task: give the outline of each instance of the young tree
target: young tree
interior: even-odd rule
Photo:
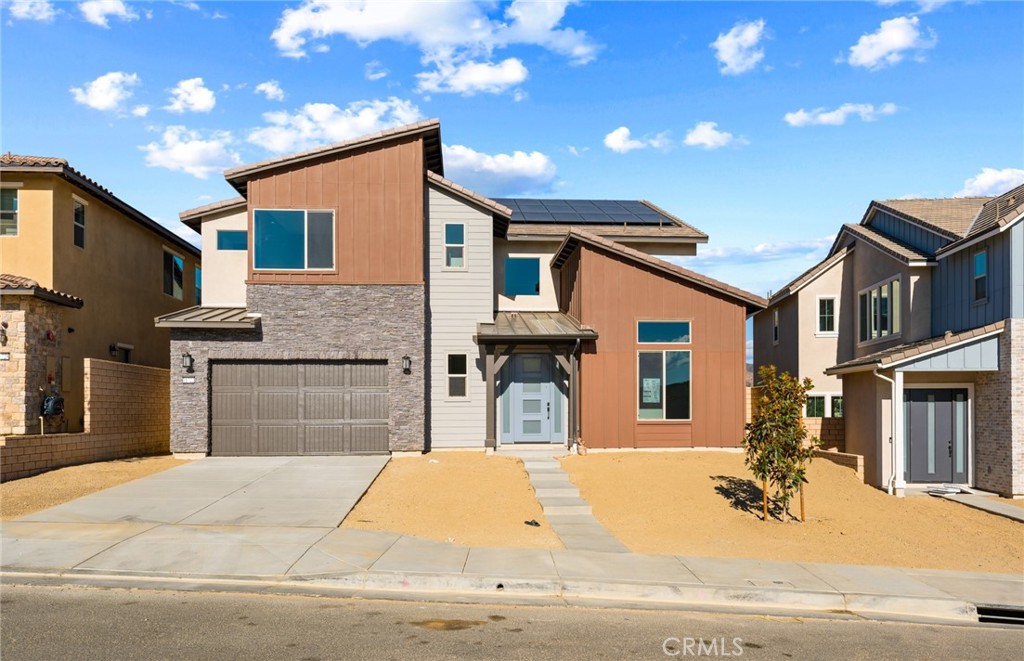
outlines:
[[[792,497],[806,481],[806,464],[813,460],[814,450],[820,445],[819,438],[813,437],[807,443],[807,432],[802,423],[802,416],[808,393],[814,386],[806,377],[802,382],[785,372],[778,374],[774,366],[763,366],[758,370],[759,389],[756,408],[751,423],[746,425],[747,434],[743,441],[746,454],[745,463],[758,479],[762,480],[764,516],[767,521],[767,484],[771,484],[775,490],[775,498],[787,515]]]

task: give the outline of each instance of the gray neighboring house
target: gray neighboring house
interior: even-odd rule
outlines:
[[[993,198],[918,199],[871,202],[860,223],[842,227],[827,258],[771,299],[769,307],[755,319],[755,364],[777,363],[815,380],[840,379],[845,421],[845,451],[864,456],[866,482],[901,496],[907,488],[947,482],[1013,497],[1024,497],[1024,189],[1023,185]],[[812,282],[829,282],[835,336],[824,346],[814,343],[813,333],[822,322],[821,294]],[[812,325],[799,315],[811,309]]]

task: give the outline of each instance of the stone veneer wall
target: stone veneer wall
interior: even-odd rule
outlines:
[[[63,433],[40,435],[12,435],[0,438],[0,482],[36,474],[64,466],[128,457],[168,453],[169,446],[169,391],[168,370],[94,359],[84,359],[85,432],[79,433]]]
[[[1004,496],[1024,496],[1024,319],[1008,319],[1004,331],[999,338],[999,352],[1000,368],[999,372],[979,373],[975,381],[974,427],[975,435],[975,486],[981,489],[996,492]]]
[[[209,453],[209,416],[210,361],[222,360],[384,360],[388,362],[390,432],[389,447],[391,451],[422,451],[425,446],[426,396],[426,327],[425,288],[421,285],[325,285],[263,284],[247,286],[247,309],[263,316],[256,330],[207,330],[171,329],[171,451],[181,453]],[[180,355],[187,352],[194,356],[193,374],[187,374],[181,366]],[[406,354],[412,359],[412,374],[403,373],[400,362]],[[183,377],[195,377],[195,383],[183,383]]]
[[[0,434],[39,433],[39,414],[43,397],[49,393],[48,384],[61,384],[61,349],[63,334],[63,315],[60,305],[24,295],[6,295],[0,303],[0,322],[6,322],[7,343],[0,347],[0,353],[7,354],[6,359],[0,360]],[[52,360],[53,372],[48,374],[47,359]],[[47,331],[54,333],[54,340],[47,339]],[[48,425],[48,431],[60,423],[54,422]]]

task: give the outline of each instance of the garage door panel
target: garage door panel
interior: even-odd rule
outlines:
[[[212,397],[212,415],[214,420],[223,422],[232,421],[249,421],[252,416],[252,397],[251,392],[215,392]]]
[[[387,450],[388,438],[388,428],[386,424],[380,425],[351,425],[351,452],[379,452]]]
[[[345,392],[331,391],[326,392],[312,391],[305,391],[304,396],[304,420],[340,420],[348,418],[345,403],[347,396]]]
[[[257,429],[257,452],[261,454],[298,454],[298,427],[294,425],[281,426],[275,425],[260,425]]]
[[[215,425],[212,430],[212,437],[214,454],[252,454],[252,425]]]
[[[387,393],[372,392],[353,392],[351,395],[351,405],[350,418],[356,420],[388,420],[388,397]]]
[[[211,380],[213,387],[251,387],[253,365],[243,364],[217,364],[212,374]]]
[[[293,364],[262,364],[258,366],[258,386],[263,387],[294,387],[298,385],[298,377],[299,365]]]
[[[308,364],[304,366],[304,382],[307,387],[341,387],[349,385],[349,374],[351,365],[343,364]]]
[[[387,365],[380,363],[372,363],[368,364],[353,364],[349,366],[351,369],[351,380],[350,385],[357,387],[363,386],[382,387],[387,386]]]
[[[258,403],[257,420],[293,420],[297,422],[299,417],[298,410],[298,392],[258,392]]]
[[[305,453],[310,454],[341,454],[350,452],[349,433],[349,425],[305,425]]]

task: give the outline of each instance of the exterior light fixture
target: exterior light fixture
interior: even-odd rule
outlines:
[[[116,344],[117,343],[113,343],[108,346],[109,353],[111,357],[116,357],[118,354],[118,348]]]
[[[194,359],[191,354],[186,352],[182,354],[182,368],[190,373],[194,371]]]
[[[412,363],[411,359],[408,355],[402,356],[402,369],[405,374],[411,374],[411,363]]]

